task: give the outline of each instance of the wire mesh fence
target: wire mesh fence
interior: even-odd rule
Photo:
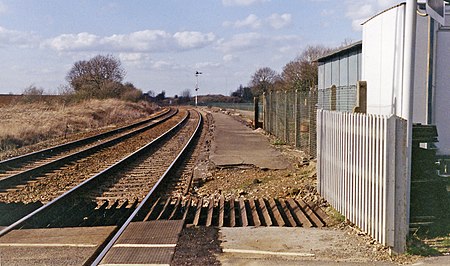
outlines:
[[[316,114],[317,92],[311,91],[277,91],[264,94],[263,99],[263,121],[264,129],[271,134],[277,137],[279,142],[294,146],[302,150],[310,156],[315,158],[316,138],[315,126]]]
[[[352,112],[354,106],[356,102],[357,88],[356,84],[349,86],[344,86],[336,87],[334,86],[330,88],[318,91],[318,104],[317,108],[325,110],[332,110],[344,112]]]
[[[263,124],[265,130],[276,137],[279,142],[294,146],[303,151],[312,158],[316,157],[317,140],[316,121],[317,109],[334,110],[345,112],[351,112],[356,103],[356,86],[351,86],[347,87],[336,87],[318,91],[273,91],[268,92],[263,95]]]

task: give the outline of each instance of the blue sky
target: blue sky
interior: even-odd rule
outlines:
[[[181,93],[186,88],[193,92],[195,87],[195,71],[201,71],[199,78],[200,94],[222,94],[227,95],[241,84],[247,85],[252,74],[260,67],[269,67],[280,73],[285,64],[292,60],[308,45],[338,46],[346,40],[361,40],[361,30],[359,23],[380,11],[402,1],[382,0],[345,0],[341,1],[325,0],[198,0],[194,1],[178,0],[130,0],[126,1],[86,0],[0,0],[0,93],[21,93],[26,87],[33,85],[43,88],[50,93],[56,93],[61,84],[66,84],[65,77],[75,61],[88,59],[98,54],[111,54],[120,59],[127,73],[125,79],[144,91],[152,90],[157,93],[163,90],[170,96]]]

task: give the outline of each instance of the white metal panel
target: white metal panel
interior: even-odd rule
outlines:
[[[387,115],[394,114],[404,117],[401,113],[402,95],[403,44],[404,20],[405,5],[400,5],[376,16],[371,19],[363,25],[363,57],[362,80],[367,81],[367,107],[368,113]]]
[[[427,91],[428,85],[428,44],[429,40],[428,36],[429,28],[429,17],[424,17],[418,16],[417,19],[416,41],[415,64],[415,76],[414,93],[413,116],[413,122],[418,123],[427,124],[427,115],[428,95]]]
[[[438,131],[439,137],[438,135],[439,142],[436,144],[439,149],[439,153],[443,154],[450,155],[450,78],[449,72],[450,68],[450,30],[442,30],[437,33],[436,61],[435,78],[436,82],[435,95],[435,104],[434,109],[435,121]]]

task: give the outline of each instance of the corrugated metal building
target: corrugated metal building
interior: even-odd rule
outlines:
[[[318,103],[318,107],[322,109],[329,110],[331,109],[332,101],[335,101],[336,110],[341,111],[351,111],[355,104],[356,90],[357,81],[361,79],[362,42],[359,41],[328,54],[318,59],[318,88],[319,92]],[[331,87],[336,86],[336,99],[331,99]]]

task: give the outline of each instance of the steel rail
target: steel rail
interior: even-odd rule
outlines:
[[[139,212],[143,207],[149,200],[158,189],[160,184],[164,181],[167,175],[172,171],[174,166],[178,163],[180,159],[185,153],[188,148],[192,143],[194,138],[199,134],[200,130],[199,130],[203,122],[202,119],[202,115],[197,111],[196,111],[199,117],[199,120],[195,131],[190,138],[186,144],[177,156],[149,192],[136,208],[130,216],[106,245],[100,253],[96,258],[91,265],[95,266],[99,265],[102,260],[106,255],[129,225],[137,216]]]
[[[44,172],[53,167],[56,167],[76,158],[79,157],[87,156],[96,151],[110,146],[115,144],[128,138],[132,137],[153,127],[160,124],[178,113],[178,109],[176,109],[174,113],[160,120],[155,120],[155,122],[146,126],[133,131],[128,133],[90,147],[84,149],[80,151],[61,157],[49,162],[13,175],[7,177],[0,180],[0,188],[6,188],[14,185],[29,176],[40,173]]]
[[[0,162],[0,170],[6,167],[15,165],[19,163],[25,163],[32,160],[37,157],[44,156],[48,157],[49,154],[53,154],[84,145],[91,143],[99,139],[103,139],[130,129],[137,127],[168,114],[172,109],[168,108],[163,111],[158,113],[151,117],[142,121],[125,126],[96,135],[73,141],[52,147],[22,155],[1,161]]]
[[[189,111],[184,118],[178,123],[163,134],[158,137],[139,149],[133,153],[125,157],[116,163],[105,169],[79,184],[63,194],[18,220],[0,231],[0,237],[15,229],[30,219],[48,209],[48,208],[56,206],[58,204],[62,204],[63,200],[67,199],[76,193],[82,193],[84,189],[88,190],[90,185],[102,178],[107,177],[111,173],[139,157],[140,155],[159,143],[181,126],[189,117]]]

